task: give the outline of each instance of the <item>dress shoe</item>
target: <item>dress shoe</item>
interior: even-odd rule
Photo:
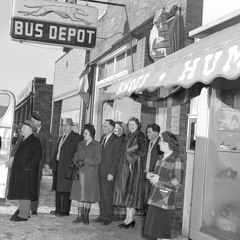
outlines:
[[[55,215],[59,214],[61,212],[55,211],[51,211],[50,214]]]
[[[124,225],[125,227],[125,223],[123,222],[122,224],[118,225],[121,229]]]
[[[22,218],[17,215],[14,217],[10,218],[11,221],[18,222],[22,221],[26,221],[29,219]]]
[[[108,225],[112,222],[110,220],[106,219],[104,219],[101,223],[101,225]]]
[[[134,228],[135,224],[135,220],[134,220],[128,224],[124,224],[122,227],[122,228],[127,229],[130,227]]]
[[[92,220],[92,221],[96,223],[100,223],[103,222],[104,219],[100,217],[97,218]]]
[[[69,216],[69,212],[58,212],[60,213],[56,213],[56,216],[62,217],[67,216]]]
[[[34,215],[38,215],[38,212],[36,211],[32,211],[32,213],[30,214]]]
[[[125,219],[121,219],[119,215],[114,215],[111,220],[114,221],[120,221]]]
[[[75,224],[83,222],[83,217],[79,216],[78,215],[76,219],[71,222],[74,224]]]
[[[11,217],[11,218],[18,215],[19,213],[19,209],[17,209]]]

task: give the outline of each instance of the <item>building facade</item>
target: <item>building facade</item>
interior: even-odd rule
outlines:
[[[80,49],[69,49],[61,58],[56,61],[55,66],[54,84],[53,91],[53,100],[52,117],[51,128],[53,148],[56,146],[57,140],[61,133],[61,118],[72,118],[75,125],[72,129],[80,134],[85,123],[86,115],[86,105],[82,98],[80,97],[79,92],[79,88],[80,76],[85,68],[85,64],[89,61],[89,51],[84,50]]]
[[[109,118],[118,121],[127,122],[129,118],[133,116],[138,118],[142,124],[142,129],[144,133],[148,124],[153,123],[158,123],[161,127],[161,131],[169,130],[175,134],[179,139],[181,147],[180,153],[186,163],[188,158],[193,158],[194,152],[193,150],[188,157],[186,150],[187,145],[188,115],[190,112],[190,102],[187,101],[183,104],[173,105],[167,103],[160,108],[155,105],[148,104],[149,98],[153,97],[157,99],[170,93],[174,89],[163,88],[147,89],[143,89],[142,94],[148,100],[143,101],[132,94],[126,94],[121,97],[116,95],[111,98],[106,98],[106,92],[113,86],[125,81],[123,89],[132,90],[127,81],[134,73],[144,72],[144,68],[149,67],[155,62],[194,42],[194,39],[188,37],[188,32],[202,24],[202,13],[203,1],[111,1],[111,3],[123,4],[126,7],[109,5],[105,14],[100,20],[98,24],[98,31],[97,44],[95,49],[91,50],[90,59],[90,64],[94,68],[91,80],[94,92],[91,96],[88,112],[93,110],[93,114],[88,114],[88,120],[92,122],[95,126],[97,131],[97,140],[99,140],[102,133],[101,128],[103,121]],[[182,233],[184,194],[184,185],[177,194],[177,207],[173,214],[173,224],[172,228],[176,235]],[[166,34],[168,42],[159,45],[154,48],[150,41],[152,36],[153,27],[156,23],[157,37],[164,37]],[[158,52],[163,52],[163,54],[158,54],[156,58],[151,58],[151,50]],[[135,80],[133,76],[133,84],[139,84],[142,78]],[[171,40],[175,37],[175,41]]]
[[[47,84],[46,82],[46,78],[36,77],[22,90],[22,91],[17,98],[17,102],[15,110],[15,123],[20,123],[24,122],[25,119],[30,119],[31,114],[34,112],[38,112],[40,115],[42,119],[42,124],[48,129],[50,129],[51,119],[52,101],[52,97],[53,85],[51,84]]]

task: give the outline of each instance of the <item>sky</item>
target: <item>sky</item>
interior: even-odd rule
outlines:
[[[62,50],[62,47],[40,44],[29,43],[25,42],[21,43],[17,41],[12,41],[10,34],[11,6],[11,0],[1,0],[0,17],[0,89],[9,90],[15,94],[16,98],[27,85],[35,77],[42,77],[46,78],[48,84],[52,84],[54,79],[54,71],[55,63],[61,56],[65,54]],[[107,5],[102,5],[97,7],[101,12],[105,10]],[[86,4],[83,1],[82,4]]]
[[[15,94],[16,98],[20,93],[34,77],[45,77],[48,84],[52,84],[54,77],[54,69],[55,63],[64,53],[60,47],[47,45],[42,45],[30,43],[22,43],[11,40],[10,33],[11,5],[11,0],[1,0],[0,17],[0,88],[11,91]],[[226,13],[233,11],[240,7],[240,0],[228,0],[226,5],[226,0],[204,0],[204,8],[203,23],[206,23],[219,17]],[[103,11],[105,10],[107,5],[102,4],[97,7]],[[85,2],[81,2],[82,5]]]

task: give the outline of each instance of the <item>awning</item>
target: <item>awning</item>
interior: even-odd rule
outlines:
[[[134,93],[136,94],[144,90],[153,91],[161,87],[170,88],[168,87],[179,86],[183,88],[189,88],[198,82],[208,85],[217,77],[223,77],[229,80],[235,80],[240,74],[240,24],[238,24],[213,34],[170,55],[150,65],[131,74],[122,77],[116,80],[107,90],[103,92],[101,100],[105,101],[114,99],[132,95]]]

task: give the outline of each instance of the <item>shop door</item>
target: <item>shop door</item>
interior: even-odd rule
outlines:
[[[15,98],[13,94],[9,92],[4,90],[0,90],[0,199],[1,201],[5,201],[7,189],[8,169],[5,164],[8,159],[9,161],[10,155],[12,138],[13,124],[15,105]]]

